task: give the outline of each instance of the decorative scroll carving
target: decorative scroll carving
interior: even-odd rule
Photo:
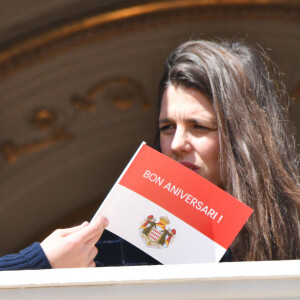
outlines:
[[[102,95],[103,99],[112,101],[113,105],[120,110],[124,110],[129,108],[136,102],[140,102],[143,110],[147,110],[150,109],[150,104],[141,85],[133,79],[125,77],[119,77],[115,78],[110,78],[102,81],[94,85],[86,92],[84,96],[75,95],[71,98],[71,102],[77,110],[82,110],[92,112],[96,111],[96,105],[93,99],[98,95]]]
[[[0,147],[0,150],[2,153],[6,162],[12,163],[17,161],[19,156],[26,153],[35,152],[48,148],[56,144],[60,141],[65,140],[69,140],[73,138],[73,135],[67,132],[64,126],[58,126],[53,129],[55,122],[57,118],[57,114],[54,110],[47,108],[41,108],[36,111],[30,121],[31,125],[36,129],[41,130],[48,130],[52,129],[52,131],[48,137],[44,139],[29,142],[26,144],[18,145],[14,142],[10,141],[3,142]]]
[[[96,112],[96,104],[90,100],[89,100],[84,97],[77,95],[71,97],[71,102],[76,109],[80,111]]]
[[[56,113],[52,110],[47,108],[41,108],[35,113],[31,121],[31,124],[37,129],[45,130],[49,129],[53,127],[55,120],[56,122],[57,117]]]
[[[93,85],[83,96],[76,95],[71,98],[71,103],[77,112],[85,111],[92,112],[96,111],[96,103],[93,101],[97,95],[101,95],[103,100],[111,101],[116,108],[122,110],[128,109],[133,106],[134,103],[140,103],[140,107],[144,110],[147,110],[151,107],[143,88],[139,83],[132,79],[124,77],[117,77],[115,78],[110,78]],[[63,126],[54,126],[57,119],[57,114],[53,109],[47,108],[39,108],[34,114],[30,121],[31,125],[36,129],[41,130],[52,130],[50,136],[44,139],[36,141],[33,141],[23,145],[17,145],[16,143],[7,141],[2,143],[0,147],[0,151],[3,155],[6,162],[12,163],[17,161],[20,155],[27,153],[40,151],[49,148],[61,141],[66,140],[70,140],[75,136],[67,131],[72,122]]]
[[[69,140],[73,138],[73,135],[67,132],[64,127],[59,126],[53,130],[49,137],[44,139],[31,142],[27,144],[21,145],[17,145],[12,142],[3,142],[0,148],[6,162],[12,162],[10,163],[17,161],[18,157],[22,154],[39,151],[48,148],[62,140]]]

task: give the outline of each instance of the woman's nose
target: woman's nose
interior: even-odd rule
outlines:
[[[176,131],[173,138],[171,145],[171,149],[172,151],[177,153],[182,152],[186,152],[190,151],[191,147],[191,145],[189,139],[189,134],[183,129],[177,127]]]

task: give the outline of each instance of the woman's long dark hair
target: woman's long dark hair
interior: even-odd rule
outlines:
[[[247,46],[242,42],[226,42],[218,43],[207,41],[189,41],[178,47],[168,58],[164,74],[160,82],[158,100],[160,106],[163,93],[168,85],[178,85],[199,90],[212,101],[217,117],[220,145],[220,164],[223,189],[244,203],[253,208],[254,212],[231,246],[233,260],[260,260],[293,259],[300,258],[300,245],[299,208],[300,196],[298,164],[293,131],[286,116],[286,112],[281,105],[282,100],[286,95],[272,76],[268,69],[269,60],[261,50]],[[159,150],[159,133],[157,133],[157,147]]]

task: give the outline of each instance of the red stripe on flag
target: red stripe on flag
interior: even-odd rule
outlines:
[[[208,181],[187,168],[169,158],[144,144],[139,152],[120,181],[120,184],[150,200],[168,211],[208,237],[223,247],[227,249],[252,213],[252,209]],[[147,177],[147,174],[153,174]]]

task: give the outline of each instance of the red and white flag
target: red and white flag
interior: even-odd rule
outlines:
[[[121,237],[164,264],[198,263],[203,262],[218,262],[243,226],[251,214],[253,210],[213,184],[184,166],[142,143],[99,209],[98,212],[109,219],[108,230]]]

